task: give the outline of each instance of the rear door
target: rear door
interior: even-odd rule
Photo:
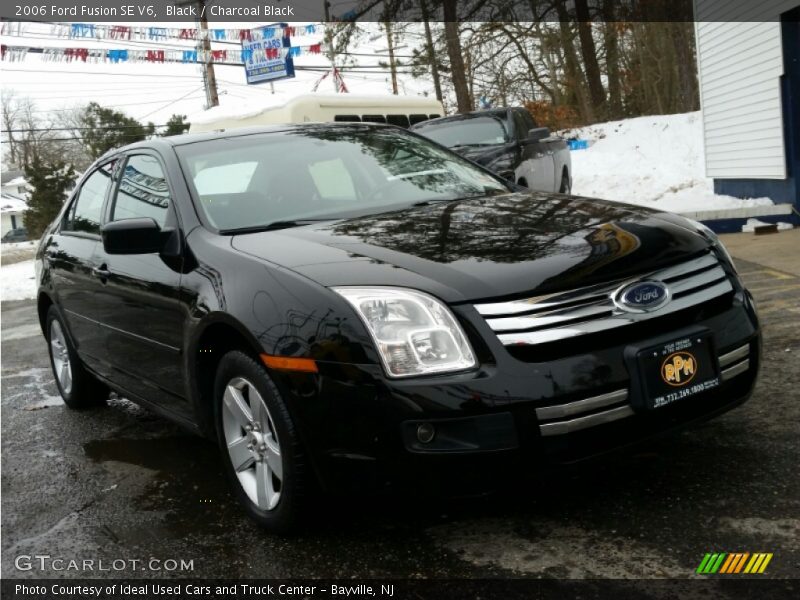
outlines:
[[[96,318],[97,306],[96,301],[101,285],[98,275],[99,260],[97,252],[100,241],[100,229],[105,201],[112,186],[112,177],[116,162],[112,160],[99,166],[83,180],[78,191],[74,195],[58,229],[44,250],[44,257],[50,267],[58,303],[75,346],[83,361],[94,370],[98,370],[98,365],[105,352],[104,343]]]
[[[115,380],[127,389],[172,411],[183,413],[187,410],[183,385],[182,359],[183,329],[186,316],[180,300],[182,258],[157,254],[108,255],[100,242],[97,250],[101,269],[107,274],[102,280],[102,287],[95,301],[97,317],[105,339],[105,360]],[[126,156],[106,211],[106,222],[141,217],[152,217],[162,229],[180,230],[166,172],[159,156],[151,151],[139,150]]]

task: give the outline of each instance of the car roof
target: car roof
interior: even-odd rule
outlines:
[[[163,149],[212,140],[247,136],[260,134],[307,130],[326,130],[364,128],[386,128],[401,129],[393,125],[377,123],[351,122],[343,122],[339,123],[319,123],[281,124],[258,126],[225,130],[218,130],[207,132],[191,133],[165,137],[157,137],[116,148],[106,154],[103,158],[136,149]]]

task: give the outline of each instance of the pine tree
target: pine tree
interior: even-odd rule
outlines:
[[[94,102],[90,102],[86,107],[84,112],[79,119],[82,130],[82,140],[88,152],[93,159],[98,158],[110,150],[138,141],[141,141],[154,134],[155,127],[152,122],[145,125],[121,112],[109,108],[105,108]]]
[[[45,229],[57,216],[67,197],[67,193],[73,186],[76,179],[76,174],[72,166],[67,166],[64,162],[50,163],[38,159],[25,169],[26,180],[33,189],[28,203],[29,209],[25,212],[24,221],[30,239],[37,239],[41,236]]]
[[[181,115],[173,114],[168,121],[167,119],[165,130],[159,135],[166,136],[179,135],[189,130],[190,123],[186,122],[186,115]]]

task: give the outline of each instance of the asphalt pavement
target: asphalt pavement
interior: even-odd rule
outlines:
[[[739,259],[739,269],[756,298],[764,325],[764,358],[756,393],[748,403],[710,422],[577,472],[547,475],[531,489],[468,499],[363,498],[321,503],[314,525],[296,537],[273,537],[257,529],[239,509],[225,483],[216,447],[124,400],[113,399],[108,407],[84,412],[67,411],[57,394],[32,300],[2,304],[2,577],[165,577],[496,578],[519,577],[570,578],[691,578],[706,552],[768,552],[774,555],[763,577],[792,578],[800,576],[800,374],[800,276]],[[68,560],[102,560],[108,571],[71,570]],[[65,559],[57,571],[50,560]],[[25,559],[40,554],[51,559]]]

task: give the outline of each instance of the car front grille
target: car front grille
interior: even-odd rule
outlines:
[[[511,301],[475,304],[475,307],[505,346],[522,346],[549,343],[619,328],[694,307],[733,292],[733,287],[714,253],[709,251],[701,256],[673,266],[645,273],[640,276],[543,296]],[[616,306],[614,299],[618,290],[632,283],[645,280],[655,280],[666,284],[671,294],[671,300],[659,308],[648,312],[627,312]]]

